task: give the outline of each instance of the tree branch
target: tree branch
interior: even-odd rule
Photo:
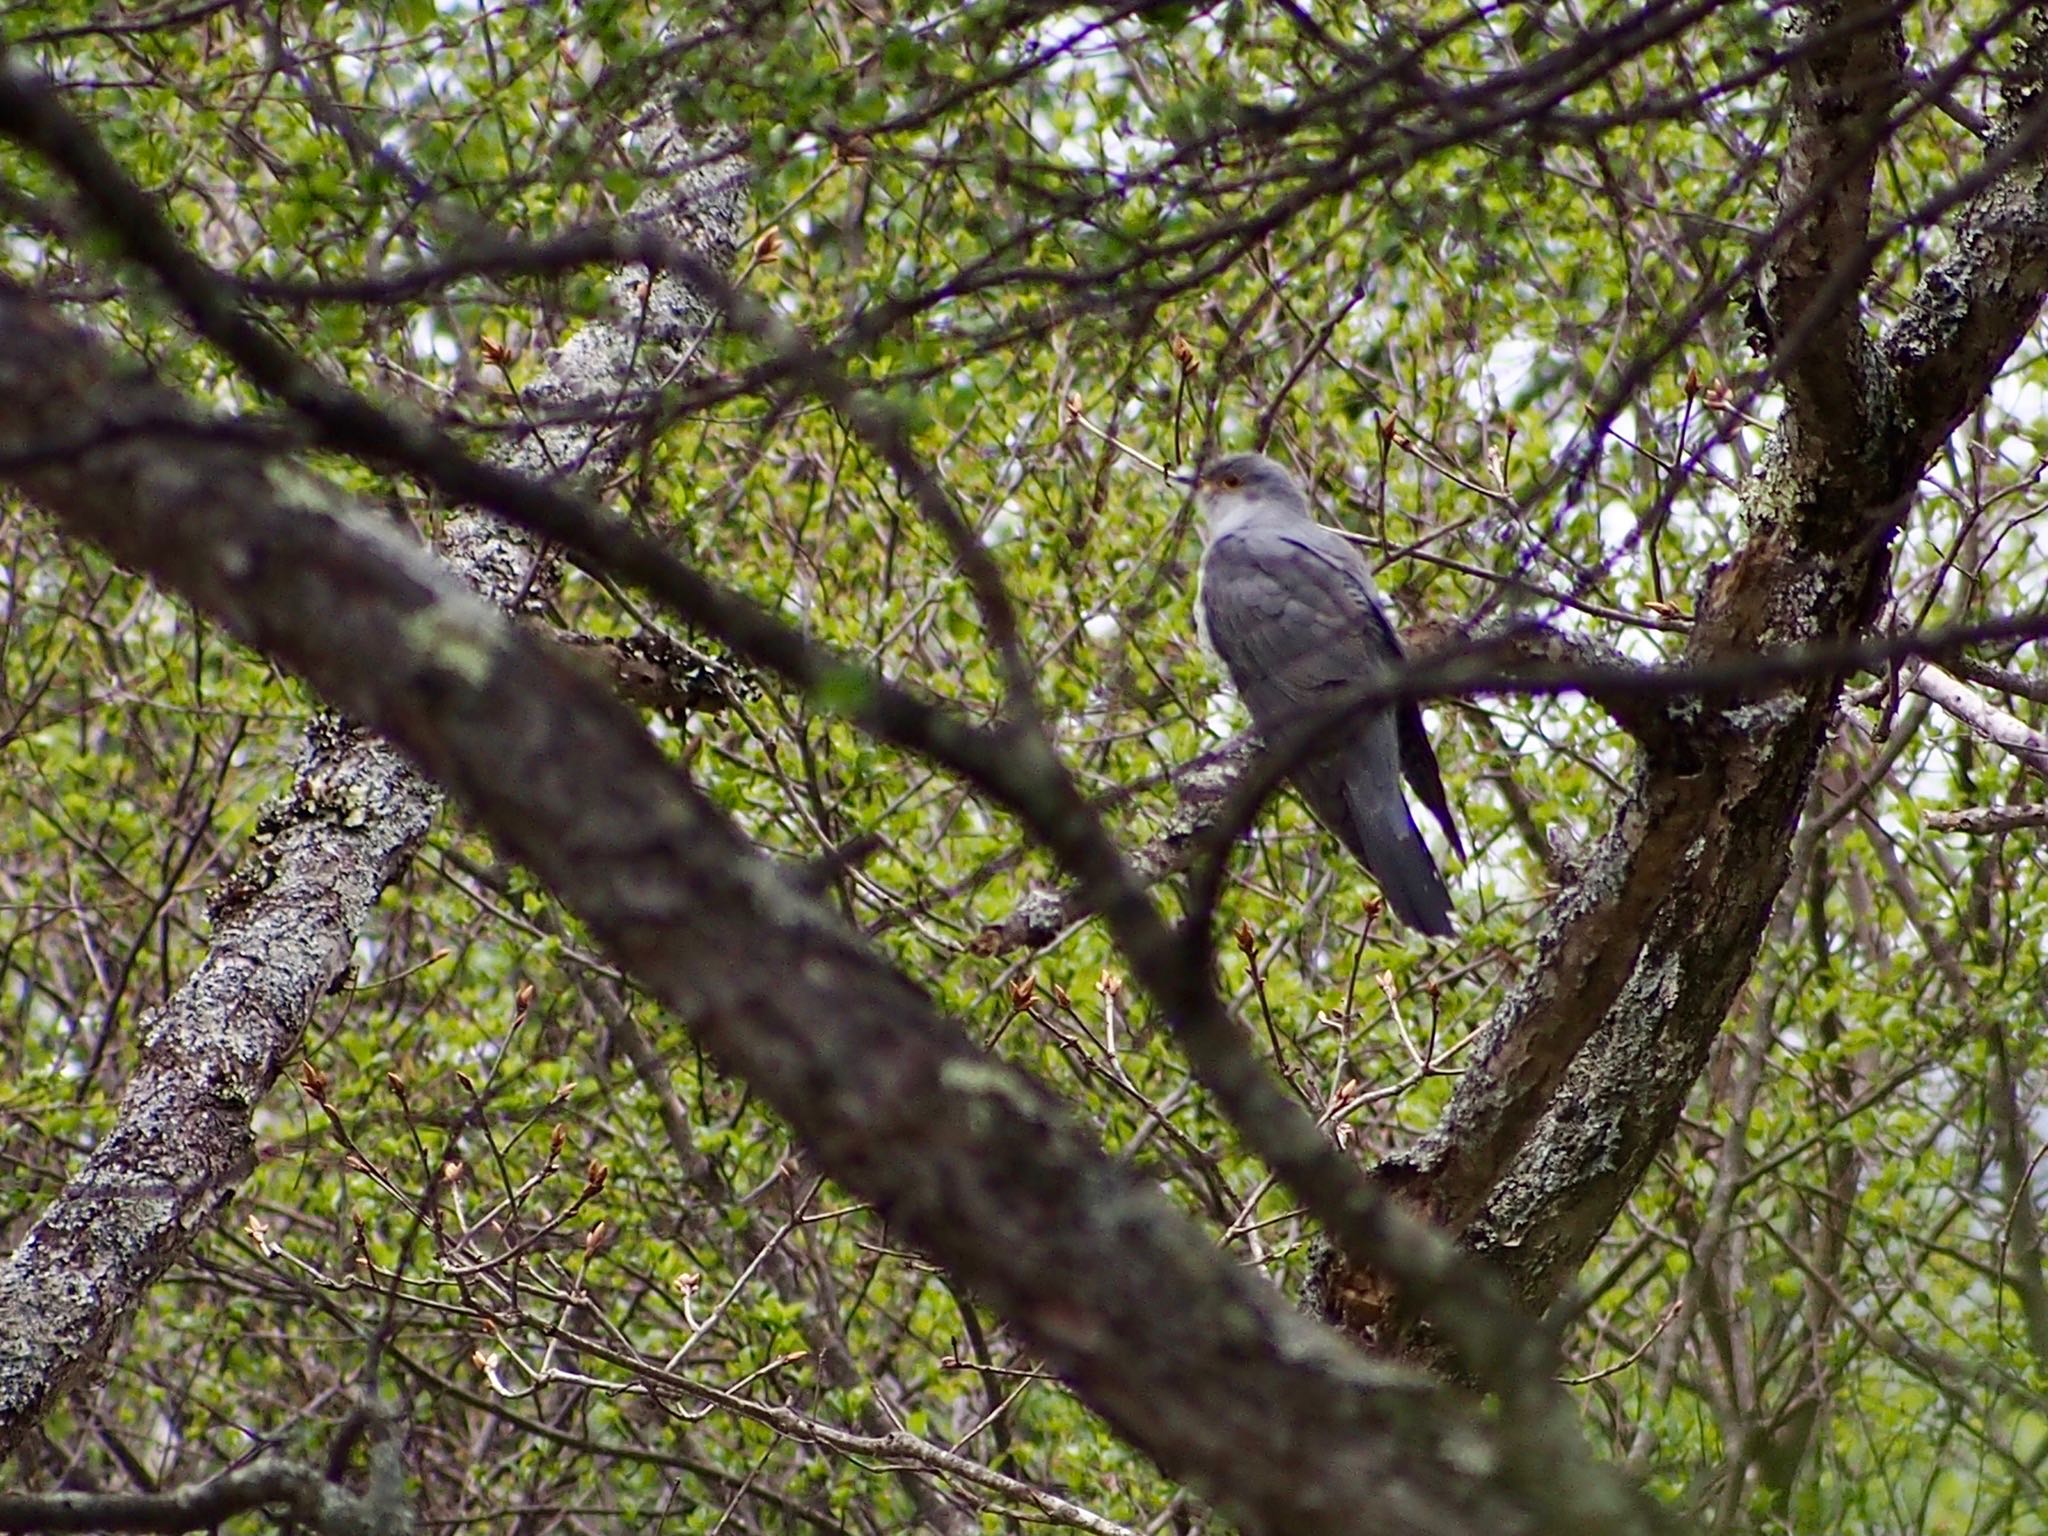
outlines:
[[[1923,463],[1983,396],[1995,376],[2031,327],[2048,283],[2048,168],[2040,149],[2048,129],[2048,16],[2030,6],[2023,15],[2021,41],[2007,79],[1999,127],[1985,158],[1999,173],[1967,203],[1961,233],[1948,254],[1918,285],[1901,316],[1883,339],[1883,352],[1892,369],[1901,430],[1908,435],[1905,457]]]
[[[2048,777],[2048,738],[2015,716],[1976,694],[1939,666],[1923,662],[1910,665],[1904,672],[1905,686],[1931,701],[1983,740],[2009,753],[2039,776]]]
[[[436,815],[441,794],[381,740],[330,717],[314,724],[292,788],[259,819],[259,846],[228,879],[214,902],[215,931],[206,959],[145,1025],[140,1063],[123,1091],[112,1128],[0,1269],[0,1455],[41,1418],[51,1400],[88,1370],[154,1280],[180,1258],[250,1171],[251,1113],[299,1045],[312,1010],[345,968],[382,888],[401,876]],[[608,465],[625,448],[617,399],[639,399],[689,351],[711,314],[676,281],[627,272],[614,281],[614,296],[629,325],[589,325],[558,352],[534,394],[549,401],[606,401],[583,425],[548,427],[505,448],[504,462],[537,470]],[[227,448],[235,439],[161,396],[165,414],[131,396],[126,409],[73,423],[6,421],[8,457],[17,471],[124,449],[173,457],[182,446]],[[671,239],[697,241],[708,260],[725,260],[735,244],[739,203],[732,165],[705,162],[673,129],[653,133],[660,192],[639,213]],[[501,605],[532,603],[552,580],[530,538],[488,517],[463,512],[449,521],[442,550],[457,574]],[[160,235],[161,221],[146,200],[135,205],[137,239],[162,239],[165,259],[191,261]],[[23,110],[23,82],[0,73],[0,109]],[[140,198],[118,173],[104,178],[109,198]],[[0,405],[0,419],[26,406],[13,399]],[[30,312],[8,297],[10,313]]]
[[[2048,826],[2048,804],[2031,803],[1969,808],[1963,811],[1930,813],[1925,820],[1933,830],[1961,832],[1972,835],[1989,835]]]
[[[121,1494],[71,1492],[0,1494],[0,1533],[111,1532],[176,1533],[217,1528],[234,1517],[265,1509],[287,1509],[292,1520],[324,1536],[392,1536],[411,1527],[404,1511],[390,1509],[383,1501],[363,1498],[330,1481],[318,1469],[285,1460],[268,1459],[226,1473],[203,1484],[159,1493]]]
[[[1787,72],[1792,118],[1779,185],[1781,235],[1760,284],[1773,333],[1789,342],[1776,359],[1787,402],[1781,432],[1796,453],[1810,435],[1817,444],[1832,443],[1843,416],[1873,422],[1874,348],[1856,301],[1874,251],[1868,242],[1871,185],[1893,107],[1903,94],[1904,32],[1897,0],[1829,0],[1796,6]]]
[[[1762,705],[1731,711],[1699,774],[1688,780],[1644,766],[1586,878],[1542,940],[1544,964],[1489,1025],[1443,1124],[1424,1154],[1388,1171],[1469,1229],[1468,1242],[1504,1266],[1521,1295],[1540,1307],[1581,1262],[1666,1140],[1750,963],[1786,865],[1785,848],[1840,692],[1836,683],[1816,679]],[[1800,433],[1779,433],[1747,498],[1752,537],[1705,594],[1691,657],[1703,659],[1863,633],[1883,586],[1889,543],[1927,459],[2033,324],[2048,286],[2048,191],[2041,152],[2040,19],[2036,14],[1986,177],[1960,213],[1951,256],[1925,278],[1875,356],[1883,387],[1814,413]],[[1525,1088],[1555,1082],[1532,1134],[1513,1124],[1532,1102]],[[1442,1143],[1469,1133],[1494,1152],[1463,1158]],[[1620,975],[1597,941],[1623,952]],[[1523,1148],[1510,1168],[1496,1154],[1505,1146]]]
[[[1646,1529],[1646,1507],[1569,1442],[1570,1416],[1537,1412],[1549,1383],[1508,1396],[1519,1411],[1482,1420],[1458,1391],[1350,1353],[1228,1257],[1131,1170],[1109,1160],[1041,1087],[986,1056],[821,907],[790,886],[678,774],[610,695],[505,622],[382,520],[317,483],[218,444],[133,439],[77,462],[24,471],[21,482],[70,528],[172,584],[247,640],[301,670],[341,706],[376,724],[457,792],[501,845],[535,869],[619,959],[804,1136],[825,1167],[963,1278],[1028,1336],[1092,1404],[1170,1471],[1225,1502],[1254,1530],[1528,1529]],[[154,387],[117,379],[93,343],[18,298],[0,298],[0,453],[90,416],[175,409]],[[1387,1249],[1396,1273],[1427,1273],[1434,1253]],[[1462,1435],[1488,1447],[1485,1470],[1442,1449]],[[1473,1308],[1453,1270],[1435,1301]],[[1503,1312],[1494,1325],[1530,1334]],[[1469,1334],[1481,1319],[1451,1314]]]

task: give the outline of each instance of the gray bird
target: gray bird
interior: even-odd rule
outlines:
[[[1305,492],[1287,469],[1261,454],[1238,454],[1209,461],[1194,477],[1196,503],[1203,515],[1205,545],[1197,601],[1197,624],[1269,746],[1344,705],[1347,695],[1402,664],[1403,652],[1359,552],[1344,536],[1313,521]],[[1463,852],[1417,704],[1404,703],[1352,712],[1289,776],[1309,808],[1368,869],[1401,922],[1429,936],[1452,934],[1451,896],[1408,809],[1401,782],[1404,775],[1462,858]]]

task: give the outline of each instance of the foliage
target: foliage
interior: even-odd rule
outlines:
[[[46,0],[10,14],[12,39],[288,343],[324,371],[488,440],[521,424],[548,351],[603,306],[603,271],[466,275],[423,298],[322,300],[304,289],[454,259],[480,227],[540,237],[617,216],[639,195],[630,118],[658,87],[702,127],[747,133],[757,216],[735,276],[890,403],[999,563],[1061,754],[1136,845],[1176,811],[1170,775],[1241,727],[1188,611],[1197,548],[1181,494],[1080,428],[1075,412],[1168,462],[1263,443],[1314,482],[1325,519],[1364,534],[1412,631],[1524,610],[1597,636],[1642,662],[1677,659],[1696,596],[1743,534],[1739,502],[1778,405],[1742,314],[1775,221],[1790,34],[1761,8],[1058,6],[472,5],[165,7],[144,18]],[[101,1390],[70,1399],[17,1469],[33,1486],[173,1486],[279,1446],[315,1460],[369,1373],[403,1406],[422,1517],[495,1529],[906,1529],[935,1494],[993,1529],[1026,1519],[1013,1498],[846,1438],[903,1429],[1133,1528],[1212,1520],[1038,1370],[1029,1351],[835,1187],[535,887],[451,816],[360,946],[353,980],[315,1019],[300,1083],[260,1109],[261,1164],[236,1208],[138,1317]],[[1767,941],[1679,1137],[1556,1312],[1590,1435],[1705,1524],[1728,1529],[2039,1530],[2048,1340],[2035,1223],[2044,871],[2035,832],[1965,837],[1936,813],[2037,798],[2029,766],[1902,695],[1881,668],[1859,677],[1825,760]],[[285,778],[311,704],[261,660],[9,505],[3,650],[7,1217],[25,1225],[104,1125],[143,1020],[205,950],[206,902]],[[731,710],[653,724],[665,747],[765,850],[797,860],[872,838],[831,898],[964,1026],[1051,1084],[1248,1263],[1298,1290],[1313,1233],[1213,1108],[1096,923],[1022,957],[975,946],[1053,867],[951,776],[863,736],[827,698],[771,690]],[[1290,1083],[1361,1158],[1400,1150],[1429,1128],[1494,1002],[1536,967],[1535,920],[1573,880],[1634,755],[1612,718],[1583,699],[1506,695],[1433,706],[1430,721],[1465,827],[1458,942],[1435,948],[1393,932],[1343,853],[1283,798],[1240,852],[1221,915],[1223,994]],[[602,492],[692,561],[886,672],[992,717],[1002,684],[969,583],[874,452],[728,331]],[[2044,367],[2029,343],[1925,476],[1892,579],[1899,628],[1984,619],[2037,604]],[[1912,59],[1949,88],[1911,97],[1881,152],[1870,319],[1881,324],[1934,258],[2012,52],[2006,13],[1966,3],[1910,11]],[[61,177],[5,149],[6,274],[54,294],[183,388],[251,414],[272,408],[83,232]],[[641,617],[608,584],[573,575],[554,617],[585,633],[631,632]],[[434,529],[447,512],[360,462],[317,466]],[[631,1066],[636,1030],[670,1066],[673,1102]],[[2007,709],[2038,728],[2043,703],[1992,683]]]

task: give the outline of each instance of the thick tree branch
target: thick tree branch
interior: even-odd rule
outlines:
[[[1916,288],[1903,314],[1883,339],[1883,352],[1892,369],[1904,455],[1923,463],[1977,403],[2038,316],[2041,292],[2048,289],[2048,164],[2040,150],[2048,130],[2048,16],[2032,6],[2025,11],[2016,59],[2008,74],[2004,107],[1986,162],[2002,165],[1998,175],[1966,204],[1952,252]]]
[[[640,707],[658,710],[677,720],[695,713],[727,708],[759,691],[756,685],[729,662],[650,629],[626,637],[567,632],[535,624],[535,633],[553,642],[596,675],[608,679],[619,697]]]
[[[1486,1026],[1440,1123],[1415,1150],[1382,1166],[1382,1177],[1504,1265],[1529,1303],[1543,1306],[1607,1228],[1667,1136],[1751,963],[1786,867],[1790,838],[1840,691],[1839,675],[1819,674],[1730,708],[1702,709],[1692,764],[1644,759],[1579,888],[1566,894],[1540,941],[1540,962]],[[1859,89],[1890,99],[1885,55],[1855,66],[1860,30],[1833,64],[1821,49],[1791,130],[1800,147],[1788,192],[1813,212],[1807,228],[1788,234],[1773,292],[1804,301],[1774,311],[1800,321],[1809,351],[1833,327],[1838,358],[1854,362],[1855,384],[1823,372],[1788,381],[1788,414],[1746,496],[1751,539],[1704,593],[1686,661],[1703,669],[1786,646],[1854,645],[1870,622],[1888,567],[1889,543],[1937,435],[1902,427],[1894,400],[1941,397],[1961,378],[1980,390],[2032,321],[2048,281],[2048,226],[2036,215],[2031,238],[1976,239],[1981,222],[2005,227],[2042,185],[2038,143],[2030,141],[1963,209],[1955,259],[1925,280],[1908,318],[1926,308],[1926,290],[1994,295],[2000,323],[1965,326],[1984,353],[1938,348],[1895,377],[1896,348],[1863,345],[1853,307],[1816,312],[1830,258],[1853,261],[1862,240],[1860,201],[1847,174],[1861,166]],[[1375,1330],[1385,1307],[1381,1284],[1340,1271],[1326,1286],[1338,1312],[1360,1329]],[[2023,89],[2010,106],[2031,115],[2031,95]],[[1926,385],[1923,368],[1943,376],[1939,389]],[[1816,177],[1839,181],[1815,198]]]
[[[52,1398],[88,1370],[149,1287],[184,1251],[250,1171],[251,1113],[298,1045],[313,1009],[345,967],[381,890],[404,871],[439,808],[440,792],[379,739],[330,718],[313,727],[292,789],[262,814],[258,848],[227,881],[216,900],[214,941],[199,968],[144,1025],[140,1063],[125,1088],[111,1129],[0,1270],[0,1455],[42,1416]],[[545,402],[605,402],[590,422],[546,428],[506,446],[504,463],[538,473],[607,466],[625,449],[620,400],[641,398],[692,349],[711,313],[676,281],[625,273],[613,284],[623,323],[588,326],[559,351],[532,393]],[[696,242],[708,261],[726,260],[737,239],[738,185],[730,162],[705,162],[695,145],[672,132],[652,134],[661,192],[640,212],[669,238]],[[528,536],[475,513],[451,518],[442,551],[458,574],[501,605],[529,604],[547,594],[552,577]],[[178,434],[207,430],[173,402],[160,423],[133,400],[129,410],[75,431],[10,432],[11,447],[85,455],[160,427]],[[675,661],[658,646],[620,662]],[[162,223],[147,205],[136,233],[145,238]],[[699,688],[726,682],[715,661]]]
[[[1868,243],[1871,185],[1893,107],[1903,94],[1904,35],[1897,0],[1826,0],[1796,6],[1787,72],[1793,113],[1779,184],[1782,235],[1764,271],[1761,287],[1773,334],[1789,342],[1776,360],[1787,403],[1781,431],[1795,451],[1804,451],[1809,433],[1815,447],[1834,447],[1843,416],[1872,421],[1873,344],[1856,302],[1873,253]]]
[[[52,1399],[89,1369],[153,1282],[182,1255],[253,1169],[252,1112],[298,1044],[313,1010],[344,970],[381,891],[408,863],[439,808],[440,794],[383,742],[331,720],[310,732],[293,789],[264,811],[255,848],[216,895],[214,936],[205,960],[141,1026],[140,1058],[125,1087],[111,1127],[0,1270],[0,1454],[39,1420]]]
[[[1606,1229],[1668,1135],[1750,963],[1786,865],[1785,849],[1840,691],[1833,681],[1817,679],[1718,715],[1701,772],[1686,779],[1645,764],[1588,874],[1543,939],[1545,963],[1490,1024],[1437,1137],[1391,1175],[1460,1225],[1473,1221],[1468,1241],[1503,1265],[1531,1304],[1544,1304]],[[2041,156],[2039,16],[2006,107],[2001,166],[1960,210],[1951,257],[1927,276],[1874,359],[1875,389],[1844,398],[1773,440],[1764,472],[1748,491],[1752,538],[1705,594],[1691,658],[1706,659],[1862,634],[1883,586],[1889,542],[1926,459],[2032,326],[2048,286],[2048,185]],[[1516,1122],[1534,1102],[1545,1114],[1525,1143]],[[1508,1172],[1498,1154],[1505,1147],[1523,1148]]]
[[[253,644],[301,669],[333,699],[408,747],[580,916],[616,956],[803,1134],[824,1166],[965,1279],[1067,1375],[1080,1393],[1174,1473],[1227,1503],[1252,1530],[1611,1530],[1644,1528],[1652,1517],[1612,1477],[1559,1439],[1557,1420],[1526,1412],[1481,1419],[1459,1391],[1353,1354],[1221,1252],[1134,1173],[1112,1162],[1038,1085],[991,1060],[822,908],[801,895],[692,790],[609,694],[505,623],[381,520],[306,477],[217,444],[133,438],[73,463],[47,461],[19,478],[66,526],[170,582]],[[151,386],[118,381],[90,341],[17,298],[0,299],[0,453],[86,418],[177,408]]]
[[[0,1532],[46,1533],[73,1532],[175,1533],[217,1529],[234,1517],[266,1509],[286,1510],[294,1523],[321,1536],[393,1536],[412,1527],[405,1511],[383,1500],[359,1496],[326,1478],[318,1469],[283,1460],[268,1459],[226,1473],[205,1483],[160,1493],[118,1494],[72,1492],[0,1494]]]

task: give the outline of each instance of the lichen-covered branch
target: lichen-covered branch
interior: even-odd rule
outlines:
[[[1920,693],[1983,740],[2006,751],[2038,775],[2048,777],[2048,738],[2015,716],[1974,692],[1941,667],[1921,662],[1906,669],[1905,683],[1913,692]]]
[[[1998,806],[1977,807],[1962,811],[1930,813],[1925,820],[1933,830],[1959,832],[1971,835],[1991,835],[2048,826],[2048,804],[2027,803]]]
[[[1859,313],[1859,294],[1873,254],[1867,243],[1872,185],[1880,152],[1889,134],[1891,111],[1904,93],[1904,40],[1899,0],[1830,0],[1791,7],[1788,75],[1791,115],[1779,183],[1782,234],[1759,282],[1787,403],[1780,434],[1799,453],[1840,445],[1836,433],[1844,419],[1876,420],[1874,343]]]
[[[321,1536],[396,1536],[411,1529],[410,1513],[382,1487],[360,1496],[309,1466],[270,1457],[195,1486],[158,1492],[130,1493],[61,1492],[0,1494],[0,1532],[46,1533],[75,1532],[179,1533],[220,1527],[232,1518],[268,1509],[288,1510],[293,1525]]]
[[[263,813],[259,843],[221,889],[208,957],[142,1026],[141,1056],[105,1136],[0,1269],[0,1455],[41,1418],[52,1398],[87,1371],[157,1277],[176,1261],[249,1171],[252,1112],[298,1045],[314,1008],[341,974],[382,889],[403,871],[434,818],[440,792],[378,738],[330,718],[314,726],[292,788]],[[586,422],[545,428],[504,448],[507,464],[566,473],[603,467],[620,452],[640,397],[669,375],[711,323],[711,310],[672,278],[649,284],[636,272],[614,282],[615,319],[588,326],[559,351],[534,395],[551,405],[604,403]],[[637,216],[711,261],[727,261],[738,240],[742,173],[731,156],[710,158],[663,120],[646,132],[651,183],[660,189]],[[452,518],[442,551],[459,575],[500,605],[530,603],[549,589],[531,540],[478,513]],[[30,421],[26,386],[0,396],[0,434],[15,450],[43,451],[64,435]],[[20,82],[0,77],[0,119],[19,132],[26,103]],[[139,195],[116,174],[96,191],[111,201]],[[182,489],[175,472],[156,483],[166,497]]]
[[[1607,1228],[1669,1134],[1751,962],[1786,867],[1788,845],[1840,692],[1839,677],[1817,676],[1702,718],[1698,771],[1684,775],[1645,761],[1579,888],[1567,896],[1542,939],[1540,964],[1491,1021],[1437,1133],[1386,1173],[1501,1265],[1532,1305],[1546,1304]],[[2048,288],[2048,174],[2042,156],[2040,17],[2033,16],[1982,187],[1960,210],[1951,256],[1927,274],[1889,335],[1869,350],[1860,387],[1837,394],[1819,390],[1775,439],[1746,496],[1750,539],[1704,593],[1689,662],[1861,635],[1884,587],[1890,543],[1927,459],[2032,326]],[[1822,221],[1842,241],[1861,240],[1861,230],[1838,214]],[[1797,261],[1826,263],[1826,247],[1806,240]],[[1827,124],[1799,116],[1792,134],[1827,133]],[[1808,280],[1794,270],[1784,293]]]
[[[1017,1327],[1079,1393],[1170,1472],[1218,1499],[1251,1531],[1497,1532],[1650,1530],[1662,1522],[1610,1472],[1559,1440],[1554,1418],[1519,1411],[1487,1416],[1464,1390],[1356,1353],[1235,1261],[1033,1082],[989,1057],[823,907],[802,894],[681,777],[606,689],[555,659],[378,518],[305,475],[281,475],[232,446],[187,433],[174,442],[134,436],[79,460],[47,459],[17,475],[62,525],[173,586],[245,640],[303,672],[334,701],[404,745],[568,905],[619,960],[803,1135],[822,1165]],[[1,457],[84,417],[177,409],[160,391],[119,377],[91,341],[29,304],[0,297],[0,400],[28,400],[0,429]],[[29,378],[63,380],[62,395],[24,391]]]

